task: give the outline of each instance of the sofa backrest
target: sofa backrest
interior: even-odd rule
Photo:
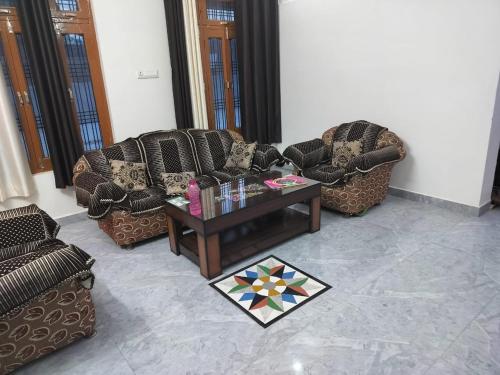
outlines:
[[[201,171],[201,174],[207,174],[213,171],[223,168],[229,155],[234,139],[230,132],[225,130],[213,130],[189,129],[188,132],[194,141],[197,153],[197,157]]]
[[[85,158],[91,169],[91,171],[99,174],[106,178],[110,179],[112,178],[112,174],[109,160],[118,160],[137,163],[144,162],[140,149],[138,141],[133,138],[129,138],[104,149],[88,152],[85,154]]]
[[[200,169],[196,155],[195,145],[193,140],[187,131],[179,130],[171,130],[167,131],[159,131],[142,134],[137,139],[140,145],[141,151],[143,158],[147,165],[147,171],[153,185],[162,186],[163,184],[161,177],[162,173],[194,172],[200,175]]]

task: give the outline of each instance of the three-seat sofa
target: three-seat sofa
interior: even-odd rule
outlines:
[[[243,141],[240,134],[227,130],[212,130],[190,129],[149,132],[100,150],[89,152],[82,156],[74,167],[74,183],[78,205],[88,207],[88,217],[97,220],[100,228],[105,232],[120,246],[128,246],[138,242],[167,232],[167,224],[164,201],[168,198],[162,180],[162,173],[193,172],[200,187],[204,188],[267,171],[274,165],[284,163],[283,157],[275,147],[258,143],[250,169],[225,168],[234,141]],[[110,160],[117,160],[136,163],[146,163],[147,185],[144,190],[127,192],[113,182]]]

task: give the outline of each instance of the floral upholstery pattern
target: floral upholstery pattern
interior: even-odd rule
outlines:
[[[255,153],[257,143],[247,144],[244,142],[239,141],[235,141],[232,145],[231,151],[223,168],[239,168],[247,170],[251,168],[253,157]]]
[[[147,187],[146,172],[146,168],[145,163],[137,163],[129,162],[118,160],[110,160],[110,164],[111,168],[113,182],[127,192],[132,191],[139,191],[144,189]]]
[[[352,141],[337,141],[333,142],[332,155],[332,166],[339,168],[346,168],[349,162],[354,158],[361,155],[363,146],[360,140],[356,140]]]
[[[167,195],[181,195],[187,192],[189,183],[189,181],[195,178],[195,172],[183,172],[179,173],[163,173],[162,177]]]

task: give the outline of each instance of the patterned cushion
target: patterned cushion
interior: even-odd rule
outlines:
[[[164,189],[157,187],[149,187],[144,190],[131,192],[128,195],[128,202],[129,206],[124,208],[129,208],[134,215],[155,211],[161,209],[165,204],[165,200],[167,199],[167,195]]]
[[[359,140],[355,140],[353,141],[334,141],[332,149],[332,166],[339,168],[346,168],[350,160],[358,156],[362,153],[362,142]]]
[[[371,152],[375,149],[377,139],[380,133],[388,129],[387,128],[362,120],[349,123],[342,124],[338,126],[333,136],[333,142],[341,141],[343,142],[360,141],[362,145],[362,149],[361,153]]]
[[[111,169],[112,173],[112,178],[114,183],[119,186],[127,192],[144,190],[147,186],[146,179],[146,167],[145,163],[138,163],[128,162],[117,160],[110,160]]]
[[[234,141],[229,131],[223,130],[213,130],[189,129],[188,133],[192,138],[195,144],[197,154],[202,174],[208,174],[212,171],[222,169],[231,150],[231,147]]]
[[[147,172],[154,186],[163,186],[162,173],[176,173],[194,171],[198,174],[200,170],[195,152],[196,152],[194,142],[191,136],[186,131],[174,130],[169,131],[161,131],[143,134],[138,138],[145,161],[147,164]]]
[[[315,139],[299,143],[287,147],[282,155],[290,161],[297,168],[301,170],[313,167],[327,160],[328,156],[328,153],[324,143],[321,139]]]
[[[244,142],[239,141],[235,141],[232,145],[231,151],[227,160],[225,164],[224,168],[240,168],[248,170],[251,168],[252,164],[253,157],[256,149],[257,143],[247,144]]]
[[[189,181],[195,178],[195,172],[182,172],[180,173],[163,173],[161,174],[164,184],[167,195],[180,195],[185,193],[188,189]]]

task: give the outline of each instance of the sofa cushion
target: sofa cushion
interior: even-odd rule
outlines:
[[[146,167],[145,163],[139,163],[127,162],[119,160],[110,160],[110,164],[112,173],[112,178],[113,182],[127,192],[144,190],[147,186],[146,171]]]
[[[375,149],[377,139],[380,133],[388,129],[387,128],[362,120],[349,123],[344,123],[337,127],[333,136],[332,147],[337,142],[345,142],[360,141],[362,148],[361,153],[371,152]],[[332,156],[333,154],[333,148],[332,150]]]
[[[109,147],[94,151],[88,152],[84,156],[92,171],[108,179],[112,180],[112,172],[109,160],[118,160],[136,163],[142,163],[143,161],[140,150],[138,141],[132,138],[129,138],[124,141],[115,144]]]
[[[195,172],[182,172],[180,173],[162,173],[163,184],[166,191],[167,195],[181,195],[187,192],[189,184],[189,181],[195,178]]]
[[[133,191],[128,194],[128,203],[130,207],[131,213],[135,215],[144,213],[151,212],[161,209],[165,205],[165,201],[167,197],[165,190],[159,187],[150,187],[141,191]]]
[[[337,167],[328,164],[325,164],[304,170],[302,173],[304,177],[318,181],[326,185],[332,185],[338,183],[343,182],[343,178],[345,174],[345,169]]]
[[[258,172],[241,168],[223,168],[223,169],[211,172],[210,175],[216,179],[219,183],[223,183],[248,177],[258,174]]]
[[[332,148],[332,166],[339,168],[346,168],[350,161],[357,156],[361,155],[362,151],[362,144],[360,140],[356,140],[352,141],[334,141]]]
[[[254,154],[255,154],[257,143],[247,144],[241,141],[237,141],[232,143],[231,151],[225,164],[223,168],[239,168],[247,170],[251,169]]]
[[[196,146],[197,155],[201,170],[201,174],[210,174],[211,171],[215,170],[219,170],[223,168],[225,164],[233,143],[234,141],[229,131],[223,130],[213,130],[189,129],[188,132],[191,136]]]
[[[168,131],[160,131],[143,134],[138,138],[147,168],[148,175],[154,186],[163,186],[161,173],[174,173],[194,171],[199,174],[199,167],[195,155],[194,142],[187,132],[178,130],[172,130]]]

